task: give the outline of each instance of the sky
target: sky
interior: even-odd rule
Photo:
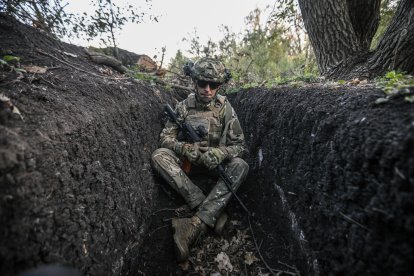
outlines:
[[[151,57],[157,55],[160,60],[161,54],[161,47],[166,47],[165,61],[167,62],[175,56],[176,52],[180,49],[185,52],[189,47],[189,43],[181,41],[185,37],[190,37],[196,31],[202,43],[207,42],[209,38],[216,42],[220,40],[224,36],[220,30],[221,25],[229,26],[231,31],[237,33],[244,30],[246,16],[257,7],[263,9],[267,6],[273,6],[276,0],[166,0],[151,0],[149,3],[151,7],[142,0],[129,0],[129,4],[140,5],[145,8],[150,8],[149,13],[157,17],[158,22],[152,21],[147,17],[146,22],[137,24],[128,24],[124,26],[122,31],[117,34],[118,47],[139,54],[145,54]],[[74,0],[69,0],[68,10],[77,12],[92,10],[88,5],[88,1]],[[98,42],[87,42],[74,39],[67,42],[83,46],[99,46]],[[124,0],[113,0],[117,3],[124,3]]]

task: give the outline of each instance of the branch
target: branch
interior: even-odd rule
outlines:
[[[130,78],[118,78],[108,77],[96,74],[95,73],[84,70],[73,65],[54,56],[45,52],[40,49],[37,48],[36,51],[41,54],[52,58],[74,69],[78,71],[86,73],[93,76],[106,79],[117,80],[125,80]]]
[[[85,50],[88,55],[92,61],[98,64],[101,64],[109,66],[121,73],[125,73],[129,70],[124,66],[123,67],[122,62],[113,57],[101,53],[90,51],[86,49]]]

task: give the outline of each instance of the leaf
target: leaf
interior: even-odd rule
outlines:
[[[26,70],[25,70],[21,68],[14,68],[15,71],[19,73],[26,73]]]
[[[32,73],[42,74],[46,73],[47,69],[47,67],[41,67],[33,65],[34,66],[23,66],[23,69],[27,71],[25,72]]]
[[[223,252],[220,252],[214,260],[218,263],[218,268],[219,270],[223,270],[231,272],[233,271],[233,266],[230,262],[230,260],[227,254]]]
[[[391,79],[395,78],[395,74],[396,75],[395,71],[392,71],[388,72],[385,76],[386,78]]]
[[[246,252],[244,256],[244,263],[248,264],[246,265],[250,265],[252,264],[256,261],[258,261],[258,260],[254,255],[252,252]]]
[[[23,120],[23,117],[17,107],[13,105],[10,99],[11,98],[9,98],[3,94],[0,94],[0,100],[5,108],[9,109],[12,113],[17,114],[18,114],[21,119]]]
[[[387,98],[379,98],[374,102],[377,104],[382,104],[387,102],[390,100]]]
[[[346,81],[344,80],[338,80],[338,84],[342,85],[346,83]]]
[[[351,80],[350,83],[350,84],[355,85],[359,84],[360,82],[361,81],[357,78],[355,78]]]
[[[1,59],[0,60],[0,65],[6,65],[7,63],[5,60]]]
[[[414,95],[410,95],[412,96],[407,96],[404,98],[406,102],[407,101],[411,103],[414,103]]]
[[[7,62],[14,61],[18,61],[16,62],[20,61],[20,57],[13,56],[9,55],[7,55],[3,57],[3,60]]]

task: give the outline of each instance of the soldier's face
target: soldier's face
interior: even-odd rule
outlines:
[[[197,92],[200,100],[203,102],[207,103],[209,102],[215,97],[220,85],[219,83],[210,82],[199,80],[196,83]]]

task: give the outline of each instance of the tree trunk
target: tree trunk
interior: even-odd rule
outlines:
[[[381,0],[372,0],[368,1],[354,0],[347,0],[348,10],[351,22],[361,48],[368,51],[371,45],[372,40],[378,28],[380,19],[380,6]]]
[[[356,34],[353,29],[348,13],[347,5],[345,0],[299,0],[299,4],[301,9],[305,26],[315,53],[320,73],[325,76],[333,67],[346,60],[348,57],[356,55],[361,51]]]
[[[368,0],[364,1],[354,0],[298,0],[302,12],[303,20],[316,56],[320,74],[332,79],[348,79],[356,77],[372,78],[382,74],[389,70],[401,70],[412,74],[414,70],[414,0],[401,0],[396,13],[391,23],[376,49],[372,52],[369,51],[370,44],[378,26],[380,10],[380,0]]]
[[[382,74],[390,70],[400,70],[410,74],[414,74],[414,0],[401,0],[398,8],[389,26],[374,53],[368,60],[367,64],[368,70],[372,75]]]

